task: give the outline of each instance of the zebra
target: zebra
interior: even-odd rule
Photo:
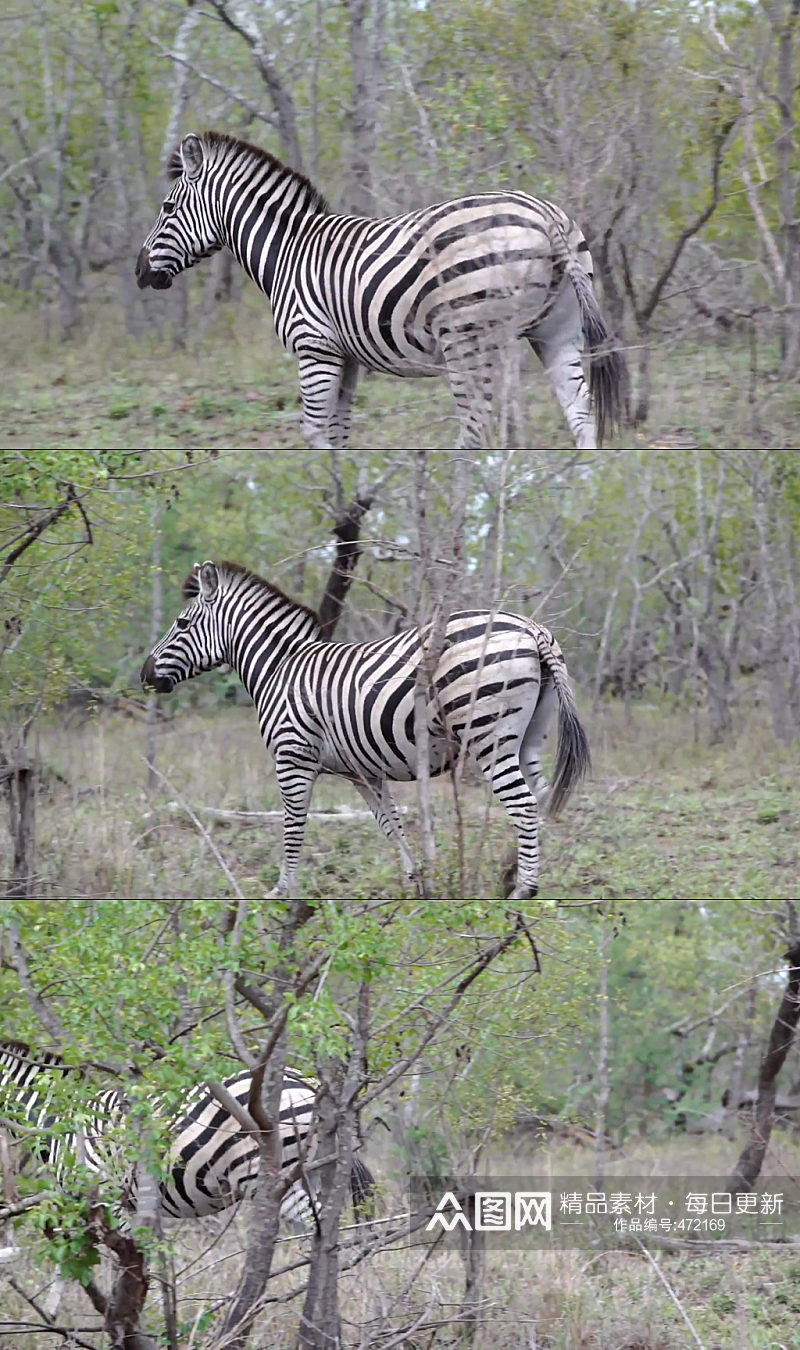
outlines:
[[[122,1211],[135,1212],[137,1196],[136,1172],[121,1157],[116,1133],[128,1110],[123,1092],[116,1088],[98,1090],[83,1107],[79,1129],[59,1119],[54,1097],[54,1079],[75,1071],[55,1052],[34,1050],[23,1042],[0,1042],[0,1123],[25,1142],[63,1190],[68,1186],[68,1161],[72,1157],[82,1164],[87,1174],[105,1184],[113,1182]],[[160,1182],[160,1212],[164,1217],[176,1220],[205,1217],[221,1211],[248,1196],[258,1175],[259,1157],[257,1142],[202,1083],[191,1089],[182,1102],[180,1113],[168,1123],[169,1146],[166,1173]],[[284,1075],[279,1110],[283,1170],[312,1161],[314,1144],[312,1133],[316,1085],[287,1066]],[[281,1202],[280,1220],[294,1229],[312,1227],[316,1219],[316,1196],[308,1192],[305,1176],[292,1182]],[[374,1177],[359,1156],[354,1153],[350,1181],[353,1206],[357,1215],[368,1209],[375,1186]],[[225,1088],[246,1109],[251,1085],[251,1073],[244,1071],[224,1081]],[[149,1103],[155,1117],[161,1113],[159,1099]]]
[[[417,884],[414,864],[387,782],[416,779],[415,687],[421,662],[427,660],[433,629],[428,624],[379,641],[341,645],[319,640],[319,615],[246,568],[231,562],[197,564],[182,586],[188,605],[142,664],[141,683],[165,694],[180,682],[225,663],[234,666],[257,709],[262,738],[273,756],[283,805],[283,858],[278,883],[269,898],[292,895],[313,785],[320,772],[343,776],[357,788],[386,836],[398,846],[409,882]],[[468,610],[449,615],[442,649],[425,695],[430,771],[435,774],[455,766],[464,754],[481,770],[519,832],[517,879],[508,899],[526,899],[538,894],[538,797],[555,814],[590,767],[589,743],[578,717],[561,650],[549,630],[532,620],[512,613]],[[559,707],[559,736],[552,790],[541,773],[540,753],[555,706]]]
[[[260,148],[216,131],[186,135],[167,161],[167,176],[172,182],[155,224],[139,252],[135,270],[139,288],[168,289],[176,275],[226,246],[270,300],[278,339],[298,359],[305,439],[312,449],[346,447],[359,366],[400,376],[446,375],[459,415],[458,448],[478,448],[487,443],[497,383],[504,360],[518,338],[526,338],[545,367],[579,449],[593,449],[627,417],[627,366],[601,313],[592,285],[593,263],[583,231],[556,204],[514,190],[472,194],[380,221],[331,213],[325,198],[309,180]],[[591,360],[588,388],[580,359],[586,346]]]

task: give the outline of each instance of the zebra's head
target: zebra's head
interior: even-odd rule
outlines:
[[[224,241],[214,207],[215,194],[210,191],[208,182],[212,159],[203,140],[194,133],[185,137],[170,158],[167,169],[168,177],[173,180],[154,227],[148,236],[138,256],[135,272],[139,288],[168,289],[176,275],[222,248]]]
[[[217,567],[211,560],[195,566],[183,585],[183,595],[189,602],[167,633],[145,660],[141,672],[141,683],[159,693],[169,693],[178,683],[227,663],[225,629],[220,606],[220,575]]]

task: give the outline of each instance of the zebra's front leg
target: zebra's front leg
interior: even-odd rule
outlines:
[[[295,755],[282,754],[276,758],[275,768],[283,804],[283,856],[278,883],[266,898],[293,898],[297,865],[302,846],[312,791],[319,769],[318,761],[299,757]]]
[[[332,446],[336,448],[346,448],[349,442],[349,438],[352,409],[359,371],[358,363],[348,357],[343,363],[336,406],[330,421],[330,431]]]
[[[385,780],[369,781],[354,777],[353,782],[384,833],[399,849],[407,878],[413,886],[418,887],[418,879],[413,858],[409,849],[395,801]]]
[[[298,352],[299,371],[303,412],[303,436],[311,449],[326,449],[337,448],[347,442],[338,440],[340,433],[337,417],[340,401],[340,393],[347,363],[340,357],[331,353]],[[349,406],[346,420],[349,427]],[[345,389],[345,404],[348,397]],[[349,398],[352,403],[352,390]]]

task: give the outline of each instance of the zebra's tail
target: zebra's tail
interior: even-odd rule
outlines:
[[[374,1176],[358,1154],[353,1154],[350,1177],[350,1185],[353,1208],[357,1219],[369,1219],[374,1217],[376,1184]]]
[[[574,255],[567,263],[567,270],[576,293],[581,314],[582,328],[590,356],[589,387],[596,421],[598,446],[602,446],[606,435],[625,425],[629,418],[628,373],[625,358],[603,316],[596,297],[591,279]]]
[[[555,686],[559,704],[559,727],[554,776],[547,805],[548,815],[556,816],[580,781],[591,772],[591,755],[587,735],[580,721],[562,653],[549,631],[537,623],[534,628],[541,665]]]

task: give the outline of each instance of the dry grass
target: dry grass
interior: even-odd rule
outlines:
[[[719,1254],[701,1249],[655,1253],[655,1264],[637,1251],[488,1252],[483,1318],[475,1339],[475,1350],[678,1350],[697,1343],[709,1350],[774,1350],[797,1346],[796,1321],[800,1306],[800,1255],[778,1248]],[[459,1343],[458,1313],[465,1268],[457,1251],[436,1252],[403,1244],[374,1256],[341,1278],[342,1309],[346,1344],[379,1347],[396,1335],[405,1348],[447,1347]],[[246,1210],[176,1227],[173,1236],[182,1348],[212,1346],[215,1317],[236,1282],[245,1239]],[[617,1158],[609,1175],[651,1170],[654,1175],[706,1175],[723,1171],[741,1142],[714,1137],[675,1140],[660,1148],[642,1142],[624,1158]],[[13,1266],[0,1267],[0,1319],[29,1321],[31,1312],[3,1278],[10,1273],[23,1290],[40,1302],[54,1276],[46,1261],[46,1244],[24,1230],[19,1236],[23,1254]],[[303,1286],[303,1269],[274,1277],[268,1288],[269,1303],[254,1331],[253,1346],[289,1350],[295,1343],[300,1302],[289,1295]],[[591,1162],[587,1152],[562,1143],[526,1158],[513,1154],[516,1172],[528,1165],[543,1177],[585,1173]],[[778,1176],[800,1171],[800,1144],[778,1134],[764,1174]],[[69,1285],[57,1314],[60,1325],[94,1325],[85,1296]],[[61,1342],[56,1336],[24,1334],[22,1327],[11,1343],[16,1350],[54,1350]],[[277,1271],[302,1257],[303,1244],[292,1238],[278,1244],[274,1267]],[[158,1286],[153,1280],[148,1306],[150,1329],[156,1332],[159,1320]],[[404,1207],[403,1190],[389,1186],[389,1203]],[[495,1172],[504,1163],[500,1156],[492,1162]]]
[[[644,707],[630,723],[614,708],[586,718],[595,750],[595,778],[545,835],[543,893],[554,898],[796,895],[800,804],[794,756],[774,743],[756,711],[743,723],[737,745],[713,749],[694,741],[688,719]],[[678,1350],[700,1343],[706,1350],[771,1350],[798,1345],[800,1256],[773,1248],[726,1255],[701,1250],[657,1253],[659,1271],[637,1251],[489,1252],[484,1317],[474,1350]],[[44,784],[38,806],[41,896],[173,897],[226,894],[226,879],[181,806],[162,793],[147,799],[143,725],[118,715],[99,715],[78,726],[53,720],[39,735]],[[463,1282],[463,1264],[454,1251],[431,1255],[406,1247],[381,1253],[342,1278],[342,1304],[348,1345],[385,1346],[404,1326],[420,1325],[397,1342],[410,1350],[436,1350],[459,1343],[455,1316]],[[158,767],[193,808],[276,809],[278,794],[250,709],[204,712],[176,699],[173,718],[159,727]],[[175,1235],[183,1348],[210,1346],[215,1311],[236,1283],[244,1238],[244,1215],[180,1226]],[[301,882],[309,896],[393,895],[402,890],[399,864],[371,821],[358,819],[342,824],[311,820]],[[725,1173],[741,1141],[677,1136],[669,1142],[639,1139],[609,1160],[609,1174],[707,1175]],[[52,1278],[44,1242],[27,1226],[16,1235],[24,1254],[0,1270],[0,1317],[13,1350],[53,1350],[63,1339],[22,1329],[34,1316],[6,1277],[38,1301]],[[279,823],[213,822],[207,825],[244,891],[257,896],[274,883],[279,857]],[[483,894],[497,893],[497,860],[512,840],[501,810],[487,810],[479,787],[467,789],[467,877]],[[526,1154],[519,1143],[493,1158],[494,1169],[518,1172],[527,1163],[543,1176],[592,1171],[589,1154],[562,1143]],[[259,1347],[293,1347],[299,1307],[295,1300],[269,1303],[252,1342]],[[456,879],[450,787],[436,785],[443,894],[452,894]],[[776,1132],[765,1174],[798,1176],[800,1148]],[[315,793],[315,808],[362,807],[359,797],[334,780],[321,780]],[[68,1289],[57,1317],[66,1325],[96,1325],[81,1290]],[[389,1178],[387,1204],[404,1204],[389,1151],[377,1164]],[[302,1280],[288,1273],[270,1283],[269,1298],[280,1299]],[[159,1323],[158,1293],[154,1283],[148,1306],[152,1328]],[[413,833],[414,789],[401,788]]]
[[[688,717],[642,707],[629,723],[615,707],[585,717],[593,747],[595,775],[558,820],[543,828],[542,896],[552,898],[766,898],[795,896],[800,872],[800,794],[793,751],[777,745],[758,711],[742,724],[736,745],[712,748],[694,739]],[[280,809],[276,783],[251,710],[242,708],[207,713],[193,709],[181,694],[169,703],[172,719],[159,725],[157,767],[175,788],[146,796],[145,726],[121,715],[101,715],[69,727],[54,719],[41,730],[40,748],[45,782],[38,809],[40,893],[48,897],[213,896],[228,893],[228,881],[179,801],[188,802],[204,822],[244,892],[258,897],[274,885],[280,858],[280,820],[249,822],[214,819],[204,808],[262,811]],[[349,817],[344,823],[310,819],[299,882],[308,897],[384,897],[403,894],[406,887],[397,856],[370,819]],[[487,801],[483,786],[472,784],[462,793],[466,883],[474,895],[500,895],[497,861],[513,847],[513,832],[501,806]],[[433,785],[440,844],[440,895],[458,895],[460,874],[451,783],[441,780]],[[314,810],[363,810],[363,802],[348,784],[322,777],[314,791]],[[396,785],[414,840],[416,804],[414,785]]]
[[[263,297],[248,285],[237,304],[222,307],[206,336],[192,336],[182,352],[152,337],[139,343],[124,333],[105,308],[87,313],[83,335],[73,343],[43,340],[41,326],[34,315],[5,308],[0,353],[11,375],[0,395],[0,448],[29,449],[83,445],[96,448],[228,447],[266,449],[303,446],[296,361],[277,342]],[[655,339],[652,355],[650,419],[644,431],[627,430],[615,443],[620,446],[649,445],[679,452],[693,446],[727,448],[732,445],[774,448],[795,446],[799,395],[796,383],[775,378],[776,352],[760,351],[758,373],[752,371],[750,346],[738,337],[711,343],[705,335],[699,343]],[[452,447],[457,428],[454,403],[443,379],[404,379],[376,376],[362,379],[356,395],[351,440],[355,448]],[[522,343],[519,349],[525,444],[529,447],[573,447],[569,429],[540,364]]]

